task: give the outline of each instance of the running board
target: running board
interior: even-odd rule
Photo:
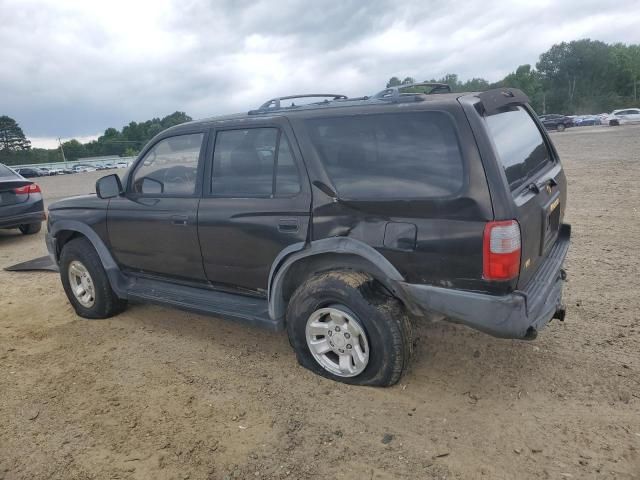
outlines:
[[[267,300],[250,296],[228,293],[209,289],[178,285],[161,281],[137,277],[129,286],[127,290],[127,295],[129,299],[162,305],[166,305],[195,312],[219,317],[274,331],[280,331],[284,329],[284,320],[273,320],[269,317]]]

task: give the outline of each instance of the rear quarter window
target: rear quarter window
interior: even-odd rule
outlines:
[[[498,157],[504,169],[511,191],[515,190],[548,164],[551,160],[547,146],[540,131],[530,115],[523,107],[515,107],[510,110],[486,117],[486,122],[496,148]]]
[[[342,198],[363,199],[419,198],[449,196],[458,192],[464,184],[464,171],[462,157],[454,125],[447,114],[440,112],[413,112],[398,114],[374,114],[310,119],[306,121],[312,143],[315,148],[339,194]]]

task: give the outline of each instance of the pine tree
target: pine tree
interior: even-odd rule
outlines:
[[[15,120],[7,116],[0,116],[0,151],[6,150],[7,151],[20,151],[29,150],[31,147],[31,143],[25,136],[21,128]]]

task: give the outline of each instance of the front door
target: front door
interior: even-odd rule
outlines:
[[[215,146],[208,154],[209,162],[204,181],[204,195],[200,203],[198,214],[199,234],[205,272],[209,281],[220,287],[258,292],[266,291],[271,266],[278,254],[290,244],[306,241],[309,221],[311,194],[305,169],[290,129],[284,120],[275,120],[248,127],[218,129],[215,133]]]
[[[201,189],[201,183],[206,134],[201,131],[162,138],[150,147],[135,167],[127,182],[125,195],[111,200],[108,211],[107,223],[109,240],[116,260],[124,270],[196,281],[206,281],[203,268],[197,229],[197,212]]]

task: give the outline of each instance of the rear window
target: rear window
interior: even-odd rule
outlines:
[[[448,116],[440,112],[419,112],[415,113],[363,115],[335,118],[319,118],[307,120],[311,140],[338,192],[344,198],[378,199],[434,197],[447,196],[457,193],[463,185],[463,162],[455,129]]]
[[[487,124],[497,149],[498,156],[503,166],[511,191],[515,190],[524,183],[533,175],[544,167],[550,160],[549,152],[541,133],[529,114],[523,107],[516,107],[508,111],[486,117]]]
[[[16,177],[16,174],[10,169],[4,165],[0,163],[0,178],[11,178]]]

